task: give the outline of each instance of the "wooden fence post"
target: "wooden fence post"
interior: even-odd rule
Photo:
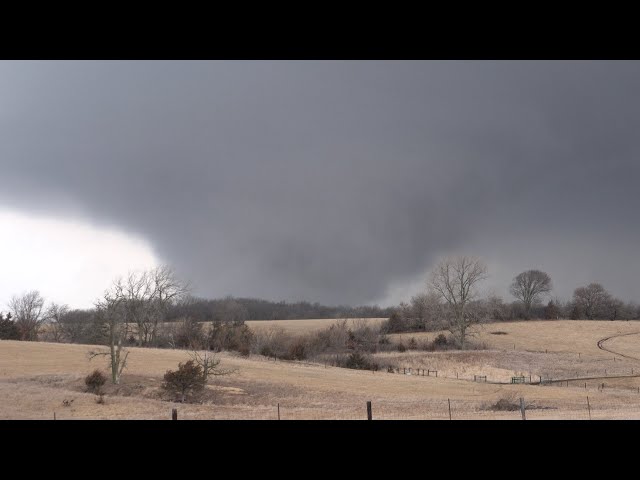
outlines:
[[[367,416],[368,420],[372,420],[372,406],[371,401],[367,401]]]
[[[280,409],[279,404],[278,402],[277,406],[278,420],[280,420]]]
[[[178,418],[178,413],[177,408],[173,408],[172,411],[172,420],[177,420]]]
[[[525,407],[524,399],[521,396],[520,398],[520,411],[521,409],[522,420],[526,420]]]
[[[452,416],[451,409],[450,399],[448,399],[448,406],[449,416],[449,420],[452,420]]]
[[[587,404],[588,408],[589,420],[591,420],[591,414],[590,407],[589,398],[587,395]]]
[[[54,410],[53,415],[54,413],[54,422],[56,419],[56,414]]]

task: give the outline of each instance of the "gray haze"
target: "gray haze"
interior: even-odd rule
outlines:
[[[505,296],[511,278],[524,269],[537,268],[550,273],[559,296],[569,296],[575,287],[595,280],[625,300],[639,300],[640,225],[638,221],[640,158],[640,63],[624,62],[127,62],[0,62],[0,206],[58,216],[79,216],[96,224],[116,226],[149,240],[158,256],[195,284],[197,294],[208,296],[232,295],[354,304],[398,301],[421,286],[430,266],[446,253],[463,252],[485,257],[492,275],[485,287]]]

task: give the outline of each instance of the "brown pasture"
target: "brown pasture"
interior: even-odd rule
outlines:
[[[557,379],[601,375],[606,368],[608,375],[640,370],[640,361],[621,358],[613,360],[614,355],[597,348],[597,341],[607,336],[634,331],[635,322],[556,321],[487,324],[480,330],[475,342],[486,342],[488,350],[433,352],[413,351],[376,354],[377,361],[412,368],[412,375],[342,369],[309,362],[274,361],[255,355],[244,357],[228,353],[221,354],[223,365],[238,370],[232,375],[218,378],[209,385],[206,402],[199,404],[178,404],[162,397],[159,387],[164,373],[189,357],[186,351],[132,348],[121,386],[108,386],[105,405],[96,404],[94,395],[84,392],[83,378],[97,366],[106,371],[104,359],[89,360],[87,354],[94,346],[8,341],[0,341],[0,419],[53,419],[54,411],[57,419],[170,419],[171,408],[178,408],[180,419],[276,419],[278,402],[282,419],[366,419],[366,400],[372,400],[374,419],[448,419],[447,399],[451,400],[453,419],[520,419],[520,412],[490,410],[490,406],[503,397],[514,401],[523,396],[528,406],[527,418],[588,419],[586,399],[589,395],[592,418],[640,419],[640,380],[636,377],[581,380],[569,380],[569,386],[556,384],[548,386],[497,384],[517,374],[552,376]],[[617,352],[640,356],[640,334],[610,339],[606,345]],[[438,376],[416,376],[417,368],[438,370]],[[303,326],[290,325],[298,332],[319,327],[317,321]],[[473,375],[487,375],[488,383],[473,382]],[[412,336],[430,338],[434,333],[401,336],[407,340]],[[507,335],[492,335],[490,331],[505,331]],[[70,406],[63,406],[63,400],[73,400]]]

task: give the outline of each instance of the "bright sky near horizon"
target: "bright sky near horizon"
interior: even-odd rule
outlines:
[[[68,304],[75,308],[91,307],[91,300],[100,296],[114,278],[131,270],[143,269],[157,265],[158,261],[149,243],[128,233],[103,227],[98,227],[76,220],[47,217],[0,208],[0,311],[6,311],[10,296],[32,290],[38,290],[49,301]]]

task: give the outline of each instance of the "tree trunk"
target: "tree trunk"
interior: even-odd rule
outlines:
[[[119,379],[118,376],[118,370],[117,357],[113,327],[111,327],[110,332],[111,339],[110,340],[110,354],[111,364],[112,376],[112,380],[114,384],[118,384]]]

